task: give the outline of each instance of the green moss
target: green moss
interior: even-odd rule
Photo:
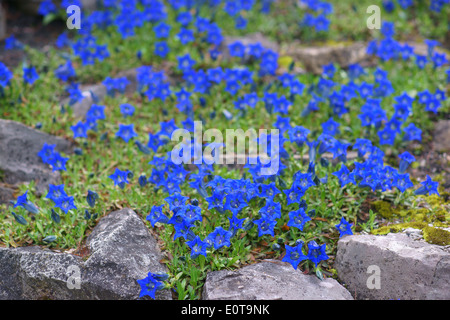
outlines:
[[[446,245],[450,245],[450,232],[447,231],[442,229],[426,226],[428,227],[426,227],[422,229],[424,238],[424,240],[428,242],[433,244],[445,246]]]
[[[372,231],[372,234],[379,235],[384,235],[390,233],[396,233],[408,228],[422,229],[429,225],[426,224],[428,223],[422,222],[411,222],[407,223],[403,223],[386,226],[376,229]]]
[[[435,194],[431,195],[426,197],[426,202],[430,204],[431,206],[435,206],[440,205],[446,202],[445,201],[442,197],[440,197]]]
[[[413,228],[422,230],[424,239],[426,241],[429,243],[439,245],[450,245],[450,232],[436,227],[448,227],[448,225],[441,223],[436,223],[433,227],[429,226],[424,222],[411,222],[409,223],[403,223],[386,226],[373,230],[371,234],[380,235],[384,235],[390,233],[396,233],[408,228]]]
[[[385,219],[391,219],[395,217],[402,218],[407,221],[426,222],[434,223],[436,221],[442,221],[440,222],[450,221],[450,202],[448,202],[449,196],[447,193],[442,193],[440,197],[436,195],[425,196],[421,196],[417,198],[419,206],[426,206],[416,209],[412,209],[402,206],[395,207],[390,202],[382,200],[374,201],[371,205],[373,210]]]
[[[391,218],[393,215],[393,211],[390,203],[386,201],[380,200],[376,201],[375,200],[372,204],[373,209],[383,217],[387,219]]]

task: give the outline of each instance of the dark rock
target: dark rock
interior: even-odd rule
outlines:
[[[450,120],[441,120],[436,123],[434,133],[434,137],[433,141],[434,149],[439,152],[445,152],[450,153]]]
[[[2,40],[7,37],[6,30],[6,12],[3,7],[2,3],[0,3],[0,40]]]
[[[166,272],[166,270],[159,262],[162,258],[156,241],[150,234],[148,229],[138,216],[130,209],[125,208],[110,214],[101,220],[87,239],[87,244],[90,250],[91,254],[84,266],[89,283],[103,288],[106,292],[110,292],[108,299],[135,299],[139,297],[140,287],[135,280],[145,278],[149,272]],[[157,298],[166,300],[171,298],[170,292],[166,290],[158,293]]]
[[[0,299],[27,299],[31,300],[40,299],[52,299],[56,300],[73,299],[138,299],[140,291],[140,287],[136,280],[145,278],[149,272],[166,272],[165,267],[160,264],[161,255],[155,239],[151,236],[146,226],[132,210],[128,208],[113,212],[101,220],[88,238],[87,245],[90,251],[89,257],[85,262],[81,257],[66,253],[60,253],[37,247],[11,248],[0,248]],[[167,289],[156,293],[156,299],[171,299],[171,294]]]
[[[35,15],[39,15],[38,11],[40,4],[43,0],[7,0],[10,4],[14,6],[18,9],[28,14]],[[102,0],[81,0],[81,10],[88,12],[94,10],[100,9],[103,2]],[[60,10],[61,0],[53,0],[52,2],[56,5]]]
[[[46,164],[44,164],[38,154],[44,144],[55,144],[58,152],[71,153],[71,143],[65,139],[53,136],[13,121],[0,119],[0,170],[2,174],[1,182],[13,185],[25,182],[36,181],[36,191],[37,195],[41,195],[47,189],[49,184],[56,184],[59,180],[60,176],[59,172],[52,172],[52,169]]]
[[[305,275],[300,270],[296,270],[289,264],[275,260],[266,260],[262,262],[244,267],[236,271],[221,270],[208,273],[203,290],[202,299],[207,300],[329,300],[352,300],[351,294],[334,279],[328,278],[322,281],[313,275]]]
[[[385,300],[389,299],[396,300],[413,300],[417,299],[424,300],[450,299],[450,248],[431,244],[419,239],[420,234],[409,231],[402,233],[388,234],[384,236],[368,235],[357,235],[345,236],[339,240],[337,253],[334,266],[341,281],[346,284],[350,292],[355,293],[355,299]],[[379,286],[375,277],[379,277]]]

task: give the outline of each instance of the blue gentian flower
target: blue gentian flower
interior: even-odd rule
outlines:
[[[209,244],[209,246],[213,246],[215,250],[221,249],[221,248],[225,246],[229,247],[231,245],[230,241],[232,234],[230,231],[224,230],[222,227],[218,226],[220,227],[216,227],[214,231],[208,235],[206,239]]]
[[[11,213],[14,217],[16,222],[17,222],[23,225],[27,225],[28,224],[26,220],[23,216],[19,215],[14,212],[11,212]]]
[[[94,191],[88,190],[88,193],[86,198],[87,202],[92,209],[95,205],[97,199],[99,199],[99,194]]]
[[[407,189],[413,187],[413,184],[410,179],[408,173],[400,174],[402,173],[396,173],[398,174],[394,174],[393,186],[397,187],[402,193]]]
[[[129,80],[125,77],[114,78],[106,77],[102,84],[106,87],[108,95],[114,97],[116,92],[118,92],[122,94],[124,93],[126,88],[129,83]]]
[[[51,218],[55,223],[59,224],[61,220],[61,219],[58,213],[52,208],[51,211]]]
[[[400,160],[399,169],[399,173],[404,173],[410,164],[415,161],[415,157],[408,152],[406,151],[399,155]]]
[[[340,234],[340,238],[345,235],[352,235],[353,233],[351,229],[351,228],[353,225],[346,221],[344,217],[342,217],[339,224],[335,225],[335,226],[338,230]]]
[[[161,282],[155,278],[153,273],[149,272],[146,278],[142,279],[136,280],[139,285],[140,285],[141,289],[139,297],[141,298],[145,296],[149,296],[153,299],[155,299],[155,297],[156,291],[164,289],[165,287],[164,283]]]
[[[122,138],[127,144],[131,138],[132,140],[133,138],[138,136],[136,132],[134,130],[134,124],[127,125],[123,124],[119,124],[119,129],[117,133],[116,131],[116,137],[119,137]]]
[[[5,50],[21,49],[25,48],[24,47],[23,43],[22,43],[13,36],[15,35],[11,35],[11,36],[5,39]]]
[[[232,217],[229,217],[229,222],[230,224],[229,231],[231,231],[233,236],[236,234],[239,229],[243,229],[243,223],[245,219],[245,218],[240,219],[235,215],[233,213]]]
[[[416,140],[417,141],[422,141],[422,136],[421,138],[422,132],[423,131],[414,124],[415,123],[411,123],[403,129],[403,131],[405,134],[403,138],[403,140],[408,141]]]
[[[38,12],[40,15],[45,16],[52,13],[56,13],[57,12],[57,8],[55,4],[50,0],[43,0],[39,5]]]
[[[177,16],[176,21],[182,25],[182,26],[186,27],[192,20],[192,16],[190,12],[188,11],[183,11],[185,12],[180,12]]]
[[[147,185],[148,181],[147,177],[145,175],[141,175],[138,179],[138,182],[141,187],[145,187]]]
[[[58,186],[50,184],[49,186],[49,190],[46,196],[46,198],[50,199],[51,200],[56,204],[57,203],[63,198],[67,196],[68,196],[64,190],[64,184],[58,185]]]
[[[34,214],[37,214],[39,211],[35,204],[32,203],[27,197],[28,189],[24,194],[18,197],[16,202],[13,207],[15,208],[20,206],[21,207],[25,208],[28,211]]]
[[[162,207],[163,209],[164,205],[159,205],[161,206],[153,206],[149,214],[147,215],[146,220],[150,222],[152,226],[153,228],[157,222],[162,223],[168,223],[169,219],[168,218],[163,212]]]
[[[195,236],[194,240],[188,241],[186,243],[191,249],[191,259],[195,259],[200,255],[207,257],[207,253],[206,250],[208,246],[207,242],[202,241],[199,236]]]
[[[162,58],[164,58],[166,57],[170,50],[169,46],[168,46],[167,42],[163,41],[161,41],[155,43],[155,51],[154,51],[156,55]]]
[[[75,77],[76,75],[75,69],[74,69],[70,60],[67,60],[65,64],[62,64],[57,67],[54,71],[55,76],[59,79],[63,81],[68,81],[70,77],[71,78]]]
[[[77,137],[84,138],[88,138],[87,132],[88,128],[88,127],[85,122],[84,124],[81,120],[77,124],[70,127],[73,132],[74,136],[74,138],[79,138]]]
[[[331,79],[333,78],[336,71],[336,68],[333,63],[329,63],[329,64],[322,66],[323,70],[322,74],[326,76],[327,78]]]
[[[288,245],[284,246],[286,247],[286,251],[285,255],[282,260],[282,261],[290,263],[294,268],[296,271],[298,266],[300,262],[308,259],[308,257],[303,254],[302,248],[302,244],[295,245],[297,246],[292,247]]]
[[[178,57],[178,68],[183,72],[187,72],[191,70],[192,68],[196,63],[196,61],[191,58],[189,54],[186,54],[186,55]]]
[[[245,54],[246,48],[240,41],[236,41],[228,45],[228,48],[231,56],[243,58]]]
[[[269,216],[263,214],[260,219],[252,221],[257,225],[258,225],[258,237],[268,234],[274,237],[274,228],[277,223],[276,220]]]
[[[383,37],[389,38],[393,37],[395,34],[395,26],[393,22],[384,21],[381,28],[381,33],[385,36]]]
[[[428,60],[426,56],[419,55],[415,54],[415,61],[417,66],[421,69],[423,69],[428,62]]]
[[[350,172],[347,167],[343,164],[342,163],[340,171],[331,173],[335,176],[338,177],[341,187],[342,187],[349,183],[353,183],[356,184]]]
[[[422,186],[418,189],[415,192],[416,195],[422,195],[427,194],[429,195],[434,194],[440,195],[438,191],[438,187],[439,183],[434,181],[427,175],[426,181],[421,182]]]
[[[71,106],[76,103],[84,99],[84,97],[81,90],[79,88],[79,84],[75,83],[72,83],[66,87],[65,90],[69,95],[69,105]]]
[[[304,208],[300,207],[298,210],[290,212],[289,215],[289,220],[287,224],[287,226],[291,227],[295,227],[302,231],[306,223],[307,222],[311,220],[311,219],[306,213]]]
[[[66,171],[66,166],[65,168],[66,162],[70,159],[60,155],[59,153],[55,152],[48,161],[50,162],[48,162],[52,167],[52,171],[56,171],[61,170]]]
[[[275,202],[272,198],[268,198],[264,207],[262,207],[259,211],[260,214],[272,220],[279,219],[281,218],[281,203],[277,202]]]
[[[181,43],[181,44],[185,45],[189,43],[194,41],[195,39],[193,31],[188,29],[183,28],[182,27],[177,35],[177,36]]]
[[[413,0],[397,0],[399,5],[404,9],[406,9],[413,5]]]
[[[170,33],[171,27],[171,26],[163,22],[161,22],[153,28],[156,38],[168,38]]]
[[[86,114],[86,118],[92,120],[96,121],[97,120],[103,120],[107,117],[105,117],[104,109],[105,111],[105,106],[102,105],[92,104]]]
[[[77,208],[74,203],[74,198],[70,196],[64,196],[60,198],[60,199],[55,205],[55,207],[57,207],[64,211],[65,214],[67,214],[69,210],[73,209],[77,209]]]
[[[196,221],[201,221],[202,219],[201,212],[201,208],[197,206],[190,204],[186,204],[188,205],[181,206],[177,212],[176,214],[182,216],[185,221],[189,224],[193,224]]]
[[[46,143],[45,142],[42,148],[38,153],[38,155],[42,160],[45,163],[50,164],[50,163],[53,158],[55,153],[56,153],[55,148],[56,148],[56,144],[54,144],[50,145]]]
[[[4,88],[9,85],[10,81],[13,77],[13,75],[7,67],[1,61],[0,63],[0,87],[2,87]]]
[[[326,244],[320,245],[320,246],[314,241],[310,241],[308,244],[308,248],[309,250],[307,256],[308,260],[312,261],[315,264],[316,268],[319,262],[326,260],[329,258],[325,252],[326,248]]]
[[[355,144],[353,145],[353,149],[358,150],[358,155],[359,157],[363,157],[366,153],[371,152],[372,148],[372,143],[371,141],[367,139],[357,138]]]
[[[27,68],[25,66],[23,69],[23,73],[24,71],[23,78],[24,82],[31,85],[37,80],[39,79],[39,75],[36,71],[36,69],[32,66]]]
[[[128,178],[130,171],[123,171],[116,168],[114,174],[113,174],[108,177],[114,181],[114,185],[118,185],[122,190],[125,186],[125,184],[128,184]]]

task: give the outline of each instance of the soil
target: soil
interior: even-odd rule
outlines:
[[[54,46],[57,38],[66,28],[66,24],[61,20],[56,20],[46,25],[42,25],[43,17],[37,15],[35,16],[24,12],[7,3],[2,3],[3,6],[6,11],[7,22],[6,25],[6,37],[13,35],[18,40],[27,46],[44,50],[49,46]],[[0,40],[0,61],[4,63],[11,71],[22,62],[25,57],[24,51],[16,49],[12,50],[5,50],[5,40]]]

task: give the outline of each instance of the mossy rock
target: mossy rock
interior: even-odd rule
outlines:
[[[379,235],[385,235],[389,233],[396,233],[408,228],[413,228],[422,230],[424,228],[428,226],[428,224],[424,222],[410,222],[408,223],[403,223],[386,226],[376,229],[372,231],[372,234]]]
[[[424,240],[428,242],[429,243],[443,246],[450,245],[450,232],[447,231],[439,228],[436,228],[428,226],[422,229],[424,238]]]
[[[385,235],[389,233],[396,233],[400,232],[405,229],[409,228],[413,228],[422,230],[424,239],[427,243],[444,246],[450,245],[450,232],[438,227],[447,227],[449,226],[442,223],[437,223],[432,227],[424,222],[411,222],[409,223],[403,223],[386,226],[373,230],[371,234],[378,235]]]

